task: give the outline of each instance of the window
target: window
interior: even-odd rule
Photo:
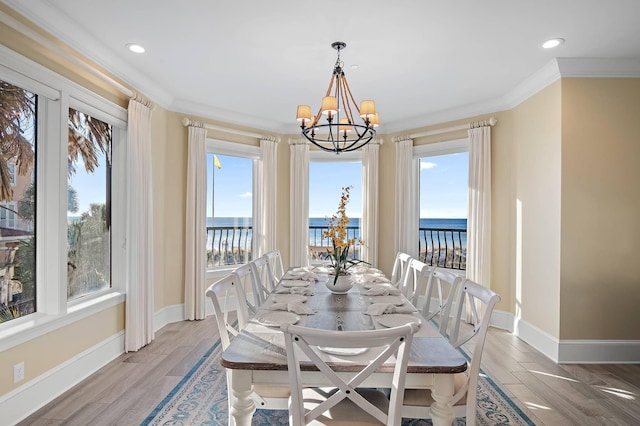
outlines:
[[[309,173],[309,251],[311,263],[322,261],[323,256],[330,244],[328,239],[323,238],[323,233],[327,228],[327,220],[335,214],[337,209],[343,187],[351,186],[350,199],[347,205],[347,215],[350,220],[347,231],[348,238],[360,238],[360,224],[362,216],[362,163],[358,153],[342,153],[339,158],[334,154],[318,153],[314,152],[310,154]],[[351,254],[354,258],[360,258],[361,254],[358,243],[355,245],[356,251]]]
[[[0,264],[0,351],[11,347],[67,324],[71,315],[90,315],[116,305],[124,300],[125,270],[125,174],[126,110],[7,49],[2,51],[3,59],[0,69],[0,112],[4,127],[0,129]],[[95,167],[87,171],[87,164]]]
[[[110,236],[111,226],[111,152],[112,126],[102,121],[74,109],[69,109],[68,165],[67,208],[67,236],[68,240],[67,261],[67,299],[73,300],[91,293],[111,287],[111,240]]]
[[[0,131],[0,187],[0,273],[0,323],[33,313],[35,309],[35,235],[33,231],[33,225],[35,213],[35,188],[32,178],[35,167],[36,149],[36,134],[34,126],[36,119],[36,95],[18,86],[0,80],[0,101],[3,127]]]
[[[252,258],[255,251],[255,243],[253,239],[254,193],[257,163],[259,156],[259,148],[251,146],[215,140],[207,140],[207,212],[206,216],[207,226],[207,269],[222,269],[249,262]]]
[[[414,148],[414,154],[419,160],[420,171],[419,192],[419,258],[427,264],[453,269],[466,270],[466,256],[468,197],[468,145],[466,139],[429,145],[422,145]]]
[[[15,229],[16,227],[16,203],[0,203],[0,228],[4,228]]]

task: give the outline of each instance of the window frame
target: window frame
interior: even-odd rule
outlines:
[[[419,229],[420,211],[420,160],[426,158],[460,153],[465,152],[469,152],[469,138],[460,138],[440,142],[413,146],[412,155],[414,163],[414,172],[412,176],[415,192],[411,195],[415,198],[412,201],[416,207],[415,217],[417,220],[417,226],[416,230]],[[466,270],[446,269],[460,276],[466,276]],[[419,233],[416,232],[415,248],[418,248]]]
[[[7,202],[1,202],[0,206],[6,207],[1,209],[0,214],[0,226],[2,226],[2,220],[6,221],[5,222],[5,228],[12,229],[16,229],[17,221],[18,220],[17,216],[14,212],[17,208],[17,203],[15,202],[5,203]],[[9,226],[10,219],[13,223],[13,226]],[[1,218],[3,212],[5,215],[4,219]],[[12,216],[11,218],[8,216]]]
[[[260,147],[231,141],[207,137],[205,140],[205,154],[217,154],[233,156],[244,158],[252,160],[252,209],[251,213],[252,221],[252,229],[255,225],[255,218],[258,212],[257,211],[255,192],[258,187],[259,160],[261,159],[261,152]],[[206,269],[206,278],[216,278],[221,277],[237,268],[240,265],[223,265],[225,266],[211,267]],[[257,247],[256,240],[252,238],[252,243],[251,247],[252,253],[257,253]],[[207,190],[210,183],[207,180]]]
[[[27,342],[33,339],[124,302],[125,298],[125,203],[126,199],[125,152],[127,136],[127,110],[31,60],[5,47],[0,45],[0,79],[38,95],[36,123],[37,137],[35,179],[37,187],[36,200],[36,312],[4,323],[0,323],[0,352]],[[113,151],[112,214],[111,288],[68,302],[66,294],[67,280],[66,272],[67,238],[67,175],[68,111],[71,106],[113,125],[114,131]]]
[[[332,152],[328,152],[319,150],[313,150],[309,152],[308,162],[309,160],[309,169],[312,162],[328,163],[351,162],[359,162],[361,166],[361,192],[362,190],[362,179],[363,171],[362,169],[363,165],[362,152],[361,150],[342,152],[338,155]],[[309,255],[309,262],[313,265],[323,264],[319,261],[313,261]],[[310,217],[306,217],[307,227],[307,233],[309,233],[309,221]],[[361,236],[362,234],[362,217],[360,217],[360,228],[359,230]],[[367,206],[362,205],[361,207],[362,215]],[[309,187],[309,199],[311,195],[311,191]],[[362,251],[360,251],[360,256],[362,256]],[[362,197],[363,201],[364,197]]]

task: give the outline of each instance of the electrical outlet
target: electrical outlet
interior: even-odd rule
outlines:
[[[21,362],[17,364],[16,363],[13,367],[14,375],[14,384],[24,380],[25,374],[25,366],[24,362]]]

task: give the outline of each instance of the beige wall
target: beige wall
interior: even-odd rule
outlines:
[[[515,314],[532,325],[556,338],[559,334],[560,255],[561,145],[560,107],[561,103],[561,81],[557,81],[512,110],[513,126],[512,140],[513,148],[512,161],[514,189],[513,196],[507,199],[513,212],[510,229],[512,245],[513,288],[515,299]]]
[[[562,80],[562,230],[560,314],[560,339],[640,340],[640,138],[638,128],[640,116],[640,79],[594,79],[577,78]]]
[[[63,363],[71,360],[79,354],[123,331],[124,327],[124,302],[115,306],[38,337],[18,346],[0,352],[0,395],[3,395]],[[13,371],[10,367],[20,362],[25,362],[25,380],[17,384],[13,384]]]

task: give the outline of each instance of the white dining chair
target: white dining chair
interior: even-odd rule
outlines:
[[[266,256],[262,256],[249,262],[252,273],[253,285],[253,289],[257,296],[257,300],[259,305],[263,303],[269,295],[275,289],[277,282],[274,277],[269,260]]]
[[[240,281],[240,285],[244,292],[249,315],[255,315],[255,314],[260,306],[264,301],[263,289],[259,286],[254,274],[253,269],[249,262],[238,267],[233,271],[237,276],[238,280]]]
[[[274,280],[277,283],[281,279],[285,272],[284,269],[280,250],[276,249],[267,252],[263,255],[269,259],[269,265],[270,265]]]
[[[399,287],[403,282],[408,271],[409,264],[412,258],[409,254],[402,252],[398,252],[395,259],[390,280],[392,285]]]
[[[377,425],[398,426],[401,422],[401,409],[404,392],[407,364],[413,335],[419,328],[416,323],[410,323],[399,327],[375,330],[357,331],[334,331],[309,328],[287,324],[280,326],[285,336],[291,392],[289,411],[289,425],[296,426],[311,424],[316,425]],[[326,361],[327,357],[320,347],[330,347],[332,351],[365,348],[376,356],[351,375],[348,381],[333,371]],[[388,386],[392,389],[389,400],[384,392],[374,389],[360,389],[360,387],[381,365],[395,356],[393,377]],[[304,364],[313,363],[331,384],[328,388],[302,388],[301,360]]]
[[[438,326],[440,333],[446,337],[446,331],[448,318],[446,316],[447,308],[451,306],[458,290],[459,285],[461,284],[464,278],[448,270],[439,267],[435,267],[429,272],[423,301],[420,309],[423,317],[428,320],[433,320]]]
[[[229,347],[231,341],[246,325],[249,318],[246,301],[246,295],[239,276],[234,272],[210,285],[206,291],[206,295],[212,302],[216,323],[220,337],[223,350]],[[290,392],[289,387],[279,386],[260,386],[256,385],[251,396],[257,409],[287,409]],[[230,389],[230,378],[231,370],[227,370],[227,383]],[[232,397],[229,393],[229,410],[232,406]],[[230,315],[233,311],[237,312],[236,316]]]
[[[451,403],[453,406],[456,417],[466,417],[466,425],[475,426],[476,418],[477,389],[482,355],[491,315],[496,304],[501,297],[491,290],[481,286],[467,279],[462,283],[461,287],[452,304],[448,305],[446,311],[452,311],[449,340],[453,346],[458,347],[473,339],[473,348],[467,370],[454,376],[454,395]],[[402,410],[402,416],[408,418],[417,418],[426,419],[431,418],[430,406],[434,401],[429,390],[406,389]],[[466,306],[465,299],[469,306],[472,315],[472,325],[464,327],[465,331],[461,331],[462,315]],[[482,306],[483,315],[481,319],[478,314],[478,306]],[[450,312],[445,312],[444,317],[448,318]]]
[[[425,263],[417,259],[412,258],[409,262],[408,270],[405,274],[404,279],[399,287],[404,295],[414,306],[418,307],[419,297],[424,294],[428,281],[430,277],[431,267]]]

